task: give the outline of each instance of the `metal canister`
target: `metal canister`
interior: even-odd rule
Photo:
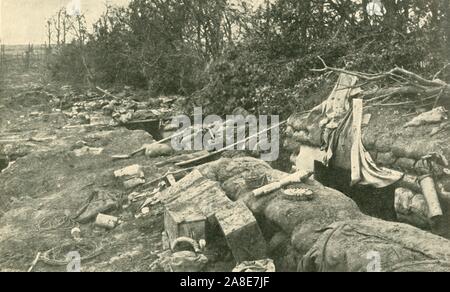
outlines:
[[[114,229],[119,223],[119,219],[116,217],[103,214],[98,214],[95,224],[96,225],[103,228],[108,229]]]
[[[419,182],[424,196],[428,206],[429,211],[429,215],[428,215],[431,219],[436,217],[443,216],[443,211],[442,211],[440,203],[435,184],[434,180],[431,175],[427,175],[419,178]]]

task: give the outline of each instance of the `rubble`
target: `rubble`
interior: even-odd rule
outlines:
[[[125,189],[132,189],[138,186],[142,185],[146,183],[145,176],[141,166],[139,165],[132,165],[125,168],[118,170],[114,172],[114,176],[122,182]]]
[[[76,249],[82,250],[83,270],[148,270],[150,263],[157,259],[150,269],[180,272],[214,270],[216,264],[226,264],[236,272],[313,271],[367,271],[373,251],[380,251],[383,271],[449,271],[450,246],[447,240],[408,225],[375,219],[363,214],[354,201],[338,191],[324,186],[311,177],[316,161],[324,161],[323,140],[339,127],[338,120],[328,117],[305,124],[305,116],[291,117],[288,123],[289,138],[303,143],[299,157],[292,155],[299,165],[293,174],[279,171],[260,160],[248,157],[226,158],[203,164],[209,157],[220,158],[221,152],[198,151],[179,154],[165,143],[172,139],[177,127],[163,125],[165,139],[157,142],[144,131],[129,131],[119,127],[147,121],[161,122],[177,108],[173,97],[138,102],[128,88],[116,93],[105,91],[80,95],[71,88],[65,88],[66,96],[51,97],[55,114],[68,117],[71,121],[59,121],[44,132],[31,131],[22,134],[3,136],[0,167],[4,169],[8,155],[16,164],[1,174],[0,185],[3,192],[0,196],[0,245],[1,269],[14,268],[26,270],[38,251],[44,246],[50,250],[37,256],[30,269],[37,270],[65,268],[67,252]],[[375,162],[407,173],[400,182],[408,186],[395,186],[395,209],[399,221],[430,229],[441,216],[438,206],[445,212],[446,180],[449,172],[445,162],[448,150],[439,142],[426,144],[426,150],[419,147],[426,142],[422,138],[417,145],[406,144],[416,131],[427,134],[438,123],[445,124],[445,117],[423,121],[427,112],[417,118],[401,117],[397,125],[412,124],[403,130],[409,138],[400,137],[398,141],[378,128],[383,115],[375,112],[361,114],[362,140],[367,142]],[[57,118],[30,108],[30,113],[22,116],[37,120]],[[25,260],[11,266],[7,259],[18,250]],[[116,153],[123,153],[140,148],[134,155],[123,155],[128,161],[110,158]],[[203,165],[182,169],[175,167],[199,163]],[[101,254],[105,254],[96,261],[87,262]],[[441,139],[439,130],[432,137]],[[420,177],[429,173],[431,167],[433,176]],[[236,113],[248,114],[241,108]],[[136,154],[145,154],[145,160]]]
[[[72,218],[80,223],[86,223],[90,221],[95,219],[99,213],[107,212],[113,210],[117,207],[117,200],[114,195],[108,193],[104,191],[94,191],[89,197],[86,201]]]

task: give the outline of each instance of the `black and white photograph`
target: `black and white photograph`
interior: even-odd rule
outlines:
[[[178,287],[199,287],[207,289],[244,287],[261,289],[278,285],[273,273],[382,272],[450,272],[450,0],[0,0],[0,272],[147,272],[178,276],[178,280],[165,280]]]

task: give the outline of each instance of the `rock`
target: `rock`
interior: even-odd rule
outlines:
[[[287,126],[287,127],[285,131],[286,136],[289,137],[293,137],[294,133],[294,129],[290,126]]]
[[[127,180],[135,178],[142,178],[144,177],[144,173],[141,166],[139,165],[132,165],[125,168],[118,170],[114,172],[114,177],[122,179]]]
[[[140,185],[142,185],[146,183],[146,180],[141,178],[133,178],[128,180],[127,180],[123,182],[125,189],[131,189],[136,187]]]
[[[145,148],[145,154],[146,156],[151,158],[165,156],[169,156],[173,154],[175,152],[174,151],[171,146],[170,146],[166,144],[154,144],[152,145],[144,146]]]
[[[388,152],[384,153],[378,153],[377,158],[377,163],[383,166],[390,166],[395,163],[397,159],[396,158],[392,152]]]
[[[422,228],[429,228],[431,223],[428,218],[428,208],[427,204],[423,195],[415,193],[408,189],[404,188],[398,188],[395,192],[395,208],[397,215],[399,221],[410,224],[417,227]]]
[[[414,171],[414,166],[416,162],[415,160],[408,158],[400,158],[395,162],[395,166],[404,172],[410,172]]]

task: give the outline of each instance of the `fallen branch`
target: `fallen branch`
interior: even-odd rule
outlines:
[[[108,96],[114,99],[119,99],[119,98],[105,90],[97,86],[95,88],[99,91]]]
[[[322,72],[333,71],[338,73],[342,73],[357,77],[364,80],[369,81],[378,81],[384,79],[388,77],[396,78],[400,78],[414,82],[416,86],[419,85],[431,87],[439,87],[447,89],[450,89],[450,85],[441,80],[437,79],[431,80],[426,79],[417,74],[402,68],[396,67],[388,72],[378,73],[364,73],[355,71],[351,71],[339,68],[332,67],[328,66],[324,60],[319,56],[318,58],[320,59],[324,67],[325,68],[319,69],[311,69],[311,71],[316,72]]]
[[[28,268],[28,272],[32,272],[32,271],[39,261],[41,256],[41,252],[38,252],[36,256],[29,269]]]

